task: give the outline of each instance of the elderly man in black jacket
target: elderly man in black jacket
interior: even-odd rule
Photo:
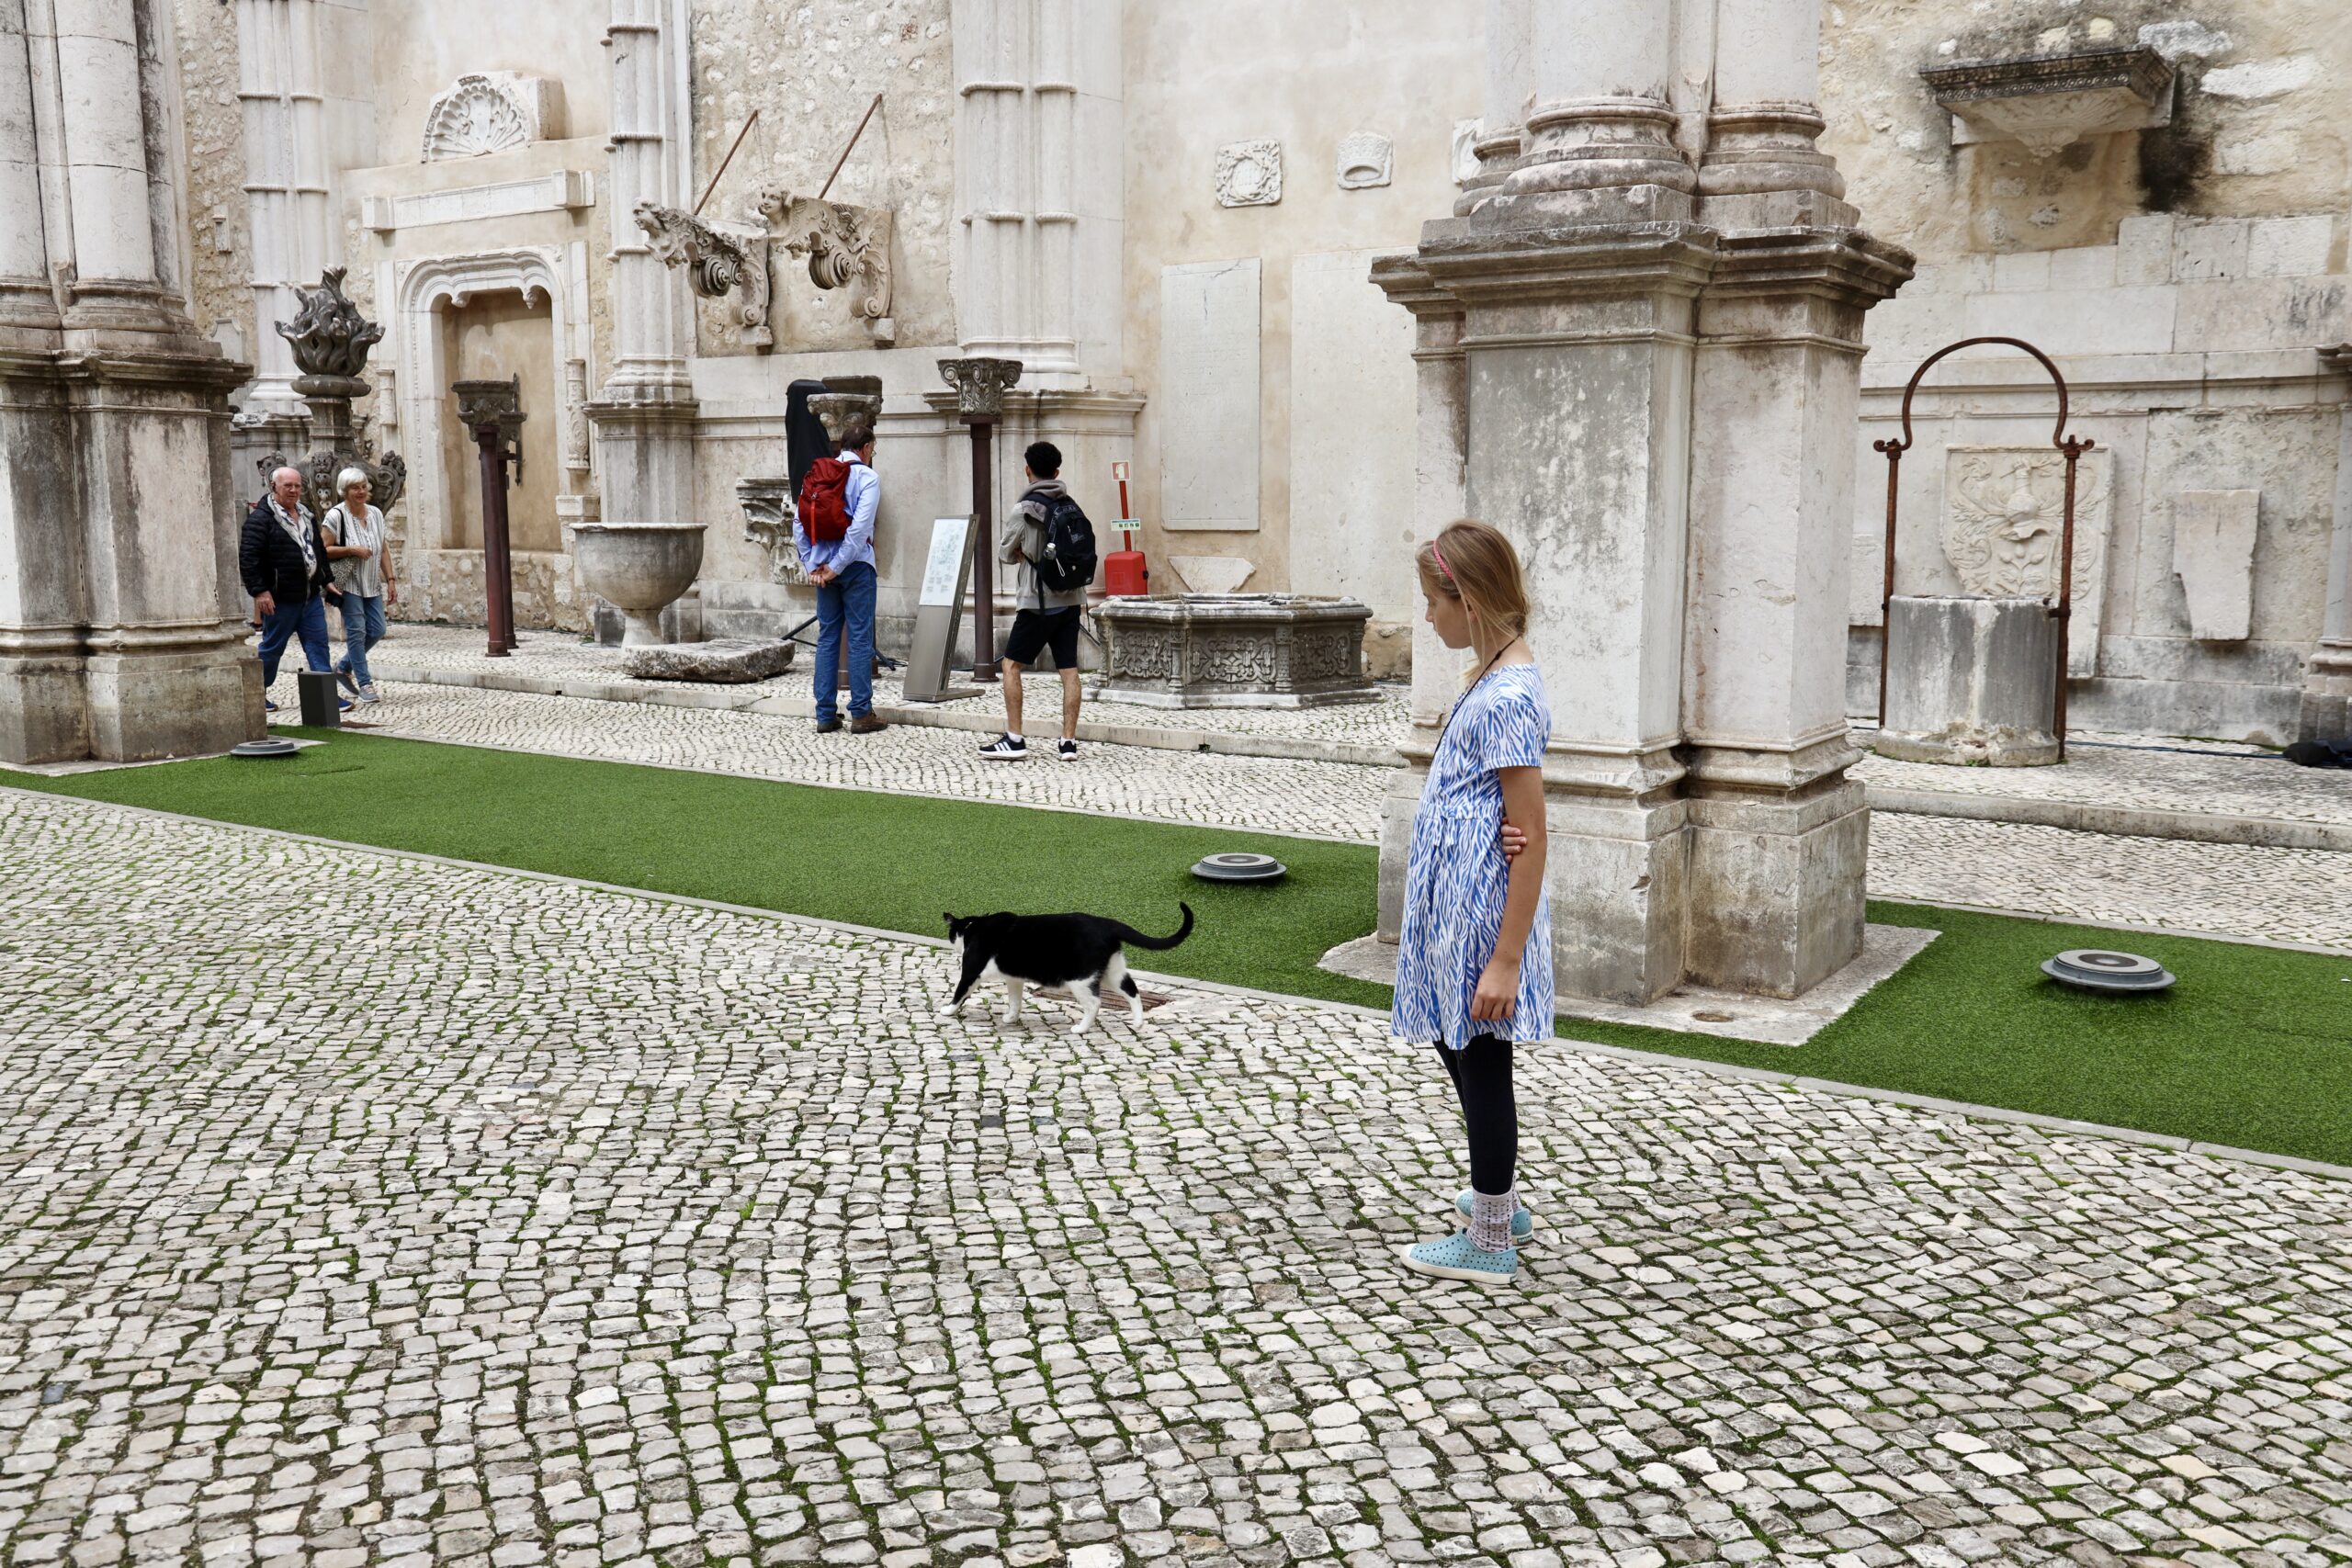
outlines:
[[[241,577],[261,622],[260,649],[265,693],[275,681],[285,644],[299,636],[309,669],[323,671],[331,668],[323,594],[333,585],[329,559],[316,517],[302,501],[302,479],[298,470],[287,466],[272,473],[270,491],[252,509],[243,526],[239,555]],[[277,705],[266,698],[266,708],[274,713]],[[349,701],[339,699],[342,709],[348,711]]]

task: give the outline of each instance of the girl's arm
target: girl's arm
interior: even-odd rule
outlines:
[[[1547,844],[1541,769],[1532,765],[1500,768],[1495,773],[1502,792],[1505,820],[1524,837],[1524,847],[1510,858],[1505,908],[1496,947],[1478,981],[1470,1010],[1473,1021],[1506,1021],[1516,1012],[1521,958],[1528,942],[1543,886]]]

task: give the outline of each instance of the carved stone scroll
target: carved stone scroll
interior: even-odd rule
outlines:
[[[763,232],[714,226],[679,209],[642,200],[634,210],[636,223],[649,235],[652,251],[668,265],[684,268],[693,291],[703,298],[722,299],[731,292],[739,295],[733,311],[736,341],[763,352],[774,347],[774,335],[770,325],[771,287],[768,267],[769,236]]]
[[[790,254],[808,257],[808,274],[820,289],[846,289],[853,315],[865,324],[878,346],[895,343],[895,324],[891,315],[893,283],[890,255],[893,217],[888,209],[850,206],[773,188],[762,194],[758,207],[776,242]]]
[[[793,533],[796,511],[786,478],[746,478],[736,482],[739,503],[745,516],[745,539],[760,547],[768,558],[770,582],[805,587],[808,581]]]

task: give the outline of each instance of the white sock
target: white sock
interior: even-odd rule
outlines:
[[[1015,743],[1025,743],[1023,736],[1020,732],[1009,731],[1006,732],[1007,739]]]
[[[1472,1243],[1485,1251],[1500,1251],[1511,1246],[1510,1223],[1517,1207],[1515,1190],[1495,1196],[1473,1190],[1473,1212],[1468,1228]]]

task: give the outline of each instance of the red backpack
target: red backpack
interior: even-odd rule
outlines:
[[[846,482],[852,465],[837,457],[817,458],[806,473],[797,502],[798,518],[808,539],[812,542],[838,542],[845,537],[851,520],[846,502]]]

